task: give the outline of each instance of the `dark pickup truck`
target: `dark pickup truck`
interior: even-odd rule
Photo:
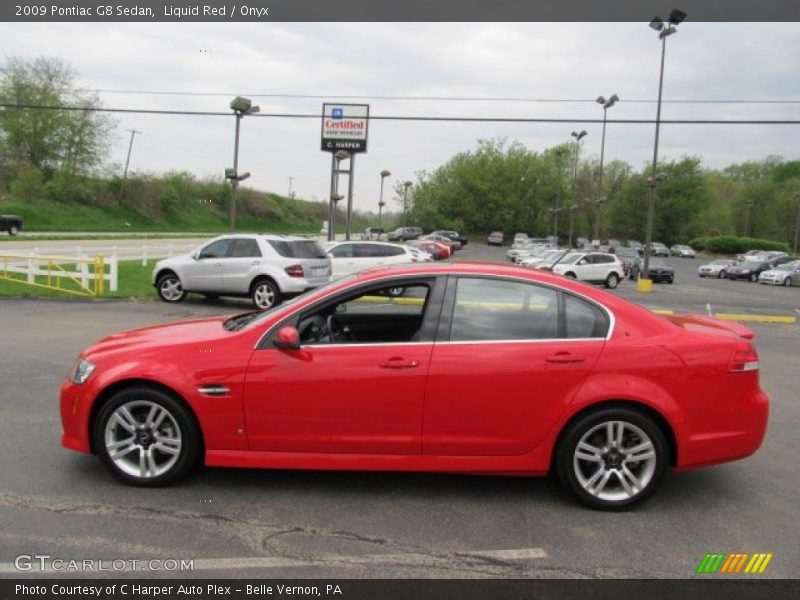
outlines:
[[[0,232],[7,231],[11,235],[16,235],[22,228],[22,217],[14,215],[0,215]]]

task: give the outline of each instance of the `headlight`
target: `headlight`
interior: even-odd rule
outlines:
[[[71,374],[70,379],[74,384],[82,384],[86,382],[95,369],[95,365],[92,363],[84,359],[79,359],[75,365]]]

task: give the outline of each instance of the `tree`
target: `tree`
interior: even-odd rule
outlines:
[[[5,108],[0,114],[0,147],[17,171],[26,167],[35,167],[49,180],[57,170],[63,170],[68,177],[80,174],[99,163],[107,147],[114,124],[108,117],[92,111],[19,108]],[[75,71],[60,59],[43,57],[32,59],[10,57],[0,69],[0,103],[16,105],[63,107],[98,108],[100,104],[96,95],[85,93],[77,88]]]

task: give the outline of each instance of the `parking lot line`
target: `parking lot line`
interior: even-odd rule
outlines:
[[[718,313],[714,313],[714,316],[720,319],[744,322],[775,323],[794,324],[797,322],[797,318],[793,316],[783,315],[764,315],[742,314]]]

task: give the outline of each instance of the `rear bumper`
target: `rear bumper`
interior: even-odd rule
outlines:
[[[677,469],[683,470],[737,460],[749,456],[759,449],[766,435],[769,411],[769,399],[763,391],[759,390],[748,401],[731,407],[721,407],[720,411],[725,411],[725,427],[712,430],[700,430],[689,433],[679,445]]]

